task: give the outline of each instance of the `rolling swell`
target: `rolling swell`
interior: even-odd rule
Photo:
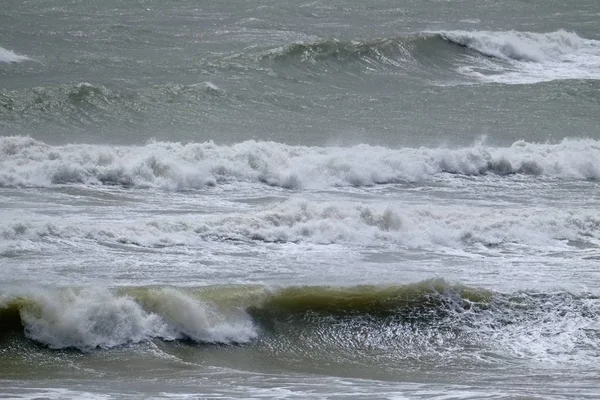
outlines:
[[[441,78],[440,74],[453,74],[452,66],[461,59],[466,50],[457,50],[455,46],[450,46],[441,34],[421,33],[405,37],[381,38],[366,40],[339,40],[334,38],[295,43],[273,49],[261,55],[260,59],[263,64],[273,62],[272,67],[285,66],[309,72],[328,73],[348,73],[352,74],[380,72],[393,73],[409,73],[415,76],[434,77]]]
[[[450,74],[459,67],[473,64],[475,58],[469,56],[484,56],[503,61],[520,61],[541,63],[546,62],[561,61],[563,56],[571,55],[575,57],[565,61],[577,63],[577,56],[586,56],[588,64],[592,59],[600,57],[600,42],[581,38],[575,33],[561,30],[545,33],[510,31],[453,31],[423,32],[403,37],[383,38],[368,40],[347,40],[329,39],[295,43],[271,50],[261,56],[263,61],[270,60],[291,66],[325,72],[344,72],[404,71],[416,75]],[[499,63],[495,66],[500,69],[507,64]]]
[[[4,295],[0,308],[0,324],[4,334],[15,333],[54,349],[73,348],[85,351],[105,349],[154,340],[182,340],[204,344],[243,344],[267,351],[277,349],[278,355],[319,350],[315,354],[335,355],[364,353],[367,349],[389,360],[438,356],[477,358],[493,352],[500,357],[521,357],[525,354],[542,362],[589,362],[597,345],[600,304],[597,296],[564,292],[544,293],[534,292],[502,293],[450,283],[443,280],[428,280],[400,286],[306,287],[269,288],[260,286],[214,286],[199,288],[148,287],[108,289],[68,289]]]
[[[14,122],[29,125],[50,123],[60,127],[70,126],[75,127],[112,127],[115,122],[128,126],[142,123],[150,115],[162,112],[165,107],[176,104],[179,109],[172,112],[182,115],[192,107],[197,115],[202,109],[199,104],[214,102],[224,96],[224,92],[210,82],[202,82],[190,85],[174,84],[166,84],[147,87],[109,87],[105,85],[83,82],[51,86],[42,86],[11,90],[0,90],[0,121],[9,128]],[[179,119],[191,118],[189,113],[186,117],[178,114]]]

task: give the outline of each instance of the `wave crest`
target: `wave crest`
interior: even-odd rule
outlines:
[[[341,69],[356,65],[369,69],[375,69],[383,67],[403,67],[406,62],[413,59],[408,42],[400,38],[384,38],[367,41],[361,41],[357,40],[345,41],[334,39],[295,43],[273,49],[263,55],[262,60],[273,60],[277,62],[291,64],[295,66],[306,65],[319,66],[323,69],[337,65],[337,69]]]

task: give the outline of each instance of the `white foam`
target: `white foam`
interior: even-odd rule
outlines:
[[[565,239],[581,241],[600,241],[600,234],[595,227],[600,225],[600,221],[593,212],[551,211],[534,209],[506,210],[487,209],[475,211],[470,207],[458,205],[445,206],[379,205],[359,205],[341,202],[324,204],[290,201],[256,214],[219,218],[200,225],[195,231],[205,236],[290,242],[335,243],[349,243],[370,246],[407,246],[412,248],[433,247],[463,248],[474,245],[493,246],[512,243],[525,244],[533,248],[549,249],[566,249]]]
[[[218,311],[196,299],[180,291],[170,288],[164,288],[154,292],[149,302],[143,303],[145,307],[160,315],[174,329],[192,340],[199,342],[223,343],[238,342],[247,342],[257,337],[257,331],[250,317],[243,310]]]
[[[532,205],[514,209],[483,207],[475,209],[467,204],[427,205],[403,204],[382,202],[362,204],[355,201],[317,202],[305,200],[290,200],[282,203],[231,213],[156,216],[134,221],[127,219],[103,219],[92,224],[82,223],[76,214],[72,218],[47,216],[43,218],[26,214],[0,216],[4,223],[0,231],[0,237],[4,239],[0,250],[8,254],[26,250],[56,246],[62,248],[69,243],[74,247],[114,244],[142,247],[188,246],[203,247],[205,242],[227,240],[329,244],[349,244],[363,246],[449,249],[470,249],[477,252],[493,251],[496,246],[510,246],[527,245],[529,251],[574,250],[566,241],[600,245],[600,219],[593,210],[558,209]],[[191,337],[211,341],[212,332],[204,331],[200,335],[195,327],[177,329]],[[184,308],[186,302],[169,293],[170,302],[179,304],[178,308]]]
[[[468,175],[505,174],[518,173],[570,179],[600,179],[600,142],[590,139],[566,139],[556,144],[541,144],[519,141],[508,147],[490,147],[480,144],[460,149],[438,148],[410,148],[394,149],[365,145],[344,148],[292,146],[271,142],[248,141],[228,146],[218,146],[211,142],[189,144],[158,142],[139,147],[78,145],[53,146],[25,137],[2,137],[0,141],[0,186],[49,186],[57,184],[120,185],[146,188],[154,187],[172,190],[189,190],[226,183],[244,182],[288,188],[328,188],[338,186],[369,186],[388,183],[425,181],[442,178],[444,173]]]
[[[438,32],[441,36],[447,40],[467,47],[486,55],[499,58],[507,61],[506,66],[483,59],[473,60],[473,65],[459,67],[459,71],[486,81],[504,83],[522,84],[565,79],[600,79],[600,41],[581,38],[577,34],[560,30],[555,32],[543,33],[510,31],[500,32],[478,31],[458,31]]]
[[[103,348],[109,348],[129,343],[135,343],[155,337],[163,337],[169,339],[175,339],[176,335],[157,315],[147,313],[129,297],[116,297],[106,290],[102,289],[93,290],[89,289],[78,293],[71,290],[60,293],[49,293],[35,297],[35,304],[24,308],[21,312],[21,317],[25,327],[26,335],[30,338],[45,344],[52,348],[72,347],[86,350],[98,347]]]
[[[558,58],[565,54],[576,52],[585,46],[586,41],[574,33],[560,30],[552,33],[541,33],[510,31],[502,32],[470,31],[456,31],[440,32],[441,36],[446,39],[473,49],[487,55],[512,60],[541,62]]]
[[[16,63],[28,60],[30,60],[30,58],[26,56],[17,54],[13,51],[0,47],[0,62],[7,63]]]
[[[545,298],[537,299],[536,294],[530,295],[521,293],[515,295],[512,304],[497,315],[490,315],[486,317],[496,322],[498,318],[506,322],[501,328],[488,329],[493,323],[480,325],[481,333],[484,337],[491,334],[494,339],[486,341],[503,356],[509,356],[537,363],[545,368],[563,368],[567,366],[587,366],[595,364],[599,348],[596,338],[597,333],[600,329],[600,321],[597,316],[600,304],[596,298],[583,299],[567,294],[545,295]],[[524,315],[517,311],[529,309]]]

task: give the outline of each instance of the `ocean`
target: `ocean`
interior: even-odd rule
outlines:
[[[2,0],[0,11],[0,398],[23,399],[228,399],[232,398],[307,399],[600,399],[600,3],[596,0],[395,0],[276,1],[110,0]]]

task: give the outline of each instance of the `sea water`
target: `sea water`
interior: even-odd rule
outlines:
[[[600,4],[593,0],[561,1],[239,1],[110,0],[103,2],[6,0],[0,9],[0,397],[61,399],[188,398],[577,399],[600,397],[600,35]]]

